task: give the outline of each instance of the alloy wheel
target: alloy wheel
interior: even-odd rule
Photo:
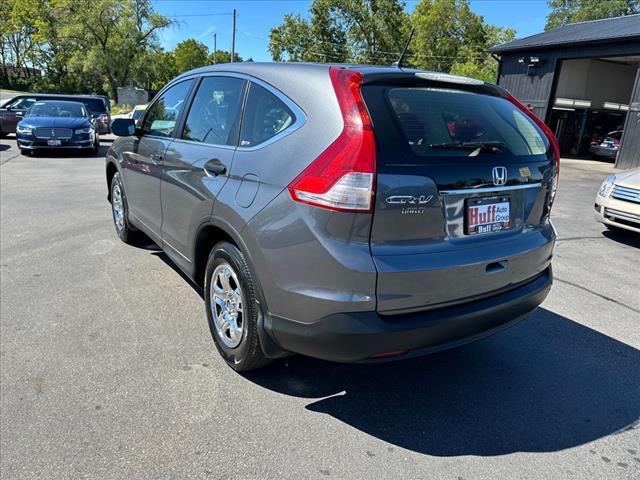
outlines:
[[[224,262],[217,266],[214,271],[211,278],[210,287],[211,310],[218,336],[227,348],[235,348],[240,345],[243,335],[244,322],[243,311],[243,301],[242,290],[236,274],[233,269],[228,263]]]

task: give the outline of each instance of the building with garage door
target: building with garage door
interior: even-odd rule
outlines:
[[[591,145],[600,145],[605,140],[617,150],[616,166],[620,168],[640,167],[640,15],[627,16],[572,24],[497,46],[491,50],[500,60],[498,83],[503,86],[547,123],[557,136],[563,155],[590,155],[594,150]]]

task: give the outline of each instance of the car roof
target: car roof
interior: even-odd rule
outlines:
[[[41,100],[37,100],[34,104],[34,105],[38,104],[49,103],[62,104],[73,105],[77,105],[83,107],[85,107],[83,103],[81,102],[53,99],[45,99]]]
[[[306,79],[314,75],[326,75],[329,68],[336,67],[348,69],[360,72],[364,76],[363,83],[370,83],[394,81],[414,81],[418,79],[424,82],[430,82],[442,85],[457,84],[478,92],[502,95],[505,91],[502,87],[467,77],[458,76],[445,73],[392,66],[384,66],[332,63],[280,62],[237,62],[205,66],[182,73],[170,83],[192,76],[218,72],[237,73],[251,76],[267,81],[277,78],[283,83],[300,81],[303,85]]]
[[[64,99],[74,98],[85,99],[96,99],[104,101],[105,100],[104,96],[83,94],[65,94],[43,93],[28,93],[14,96],[13,99],[18,98],[46,97],[49,99],[57,99],[55,98]]]

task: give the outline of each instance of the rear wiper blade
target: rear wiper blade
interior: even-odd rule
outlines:
[[[454,149],[477,150],[491,152],[496,153],[504,149],[505,145],[503,142],[496,141],[494,142],[460,142],[450,143],[430,144],[429,147],[436,149]]]

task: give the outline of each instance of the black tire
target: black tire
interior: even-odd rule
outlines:
[[[112,215],[116,232],[118,236],[124,243],[131,244],[136,244],[140,237],[140,232],[130,225],[128,218],[128,206],[125,192],[121,180],[119,172],[116,172],[111,180],[110,191],[110,195],[112,210]],[[116,191],[116,187],[119,189],[122,209],[122,223],[120,227],[117,217],[114,201],[114,195],[119,195]]]
[[[206,265],[204,290],[205,296],[205,307],[211,335],[220,354],[231,368],[237,371],[244,371],[255,370],[268,364],[272,361],[264,356],[259,337],[260,319],[261,312],[257,294],[256,285],[246,260],[241,251],[229,242],[220,242],[211,251]],[[218,267],[226,265],[231,268],[237,279],[241,290],[242,306],[242,331],[240,343],[234,347],[230,347],[223,341],[217,328],[212,310],[211,286],[213,273]]]
[[[97,155],[99,148],[100,143],[99,142],[99,138],[97,134],[96,133],[95,141],[91,148],[90,146],[89,153],[92,155]]]

